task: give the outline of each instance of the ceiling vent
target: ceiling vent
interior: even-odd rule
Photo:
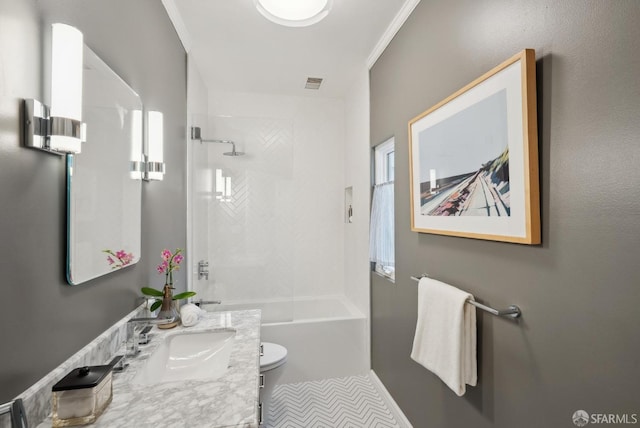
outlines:
[[[308,77],[306,82],[305,89],[307,89],[318,90],[323,80],[322,78],[318,78]]]

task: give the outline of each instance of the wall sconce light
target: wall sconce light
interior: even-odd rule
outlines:
[[[147,116],[147,139],[143,158],[145,165],[143,178],[145,181],[156,180],[162,180],[165,173],[165,164],[163,161],[163,113],[156,111],[148,111]]]
[[[51,44],[51,76],[50,107],[34,99],[24,99],[24,109],[23,140],[26,147],[37,149],[56,154],[75,153],[81,153],[81,142],[85,141],[86,130],[82,121],[82,83],[83,61],[83,34],[74,27],[64,24],[57,23],[52,25]]]
[[[145,164],[143,158],[143,133],[142,110],[131,110],[131,164],[130,177],[135,180],[140,180],[144,178]]]
[[[216,199],[225,202],[231,202],[231,177],[227,176],[223,176],[223,171],[220,169],[216,169],[215,185],[216,195]]]

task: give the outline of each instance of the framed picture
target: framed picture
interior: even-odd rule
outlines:
[[[427,233],[527,244],[540,244],[540,235],[535,58],[535,51],[527,48],[424,112],[409,122],[411,193],[411,226],[413,231]]]

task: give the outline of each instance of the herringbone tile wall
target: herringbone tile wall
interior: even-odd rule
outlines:
[[[263,105],[257,100],[240,96],[223,101],[208,119],[206,137],[236,141],[237,150],[247,153],[241,157],[222,156],[231,146],[222,144],[197,145],[195,167],[209,170],[208,174],[192,172],[196,178],[196,188],[215,193],[215,185],[209,181],[217,169],[231,179],[231,197],[223,201],[209,195],[198,195],[199,201],[206,198],[207,216],[194,215],[194,248],[203,248],[197,243],[207,239],[208,252],[194,255],[194,263],[201,259],[209,262],[209,281],[196,281],[193,289],[204,299],[221,300],[226,303],[245,303],[278,300],[289,301],[295,297],[344,294],[344,225],[343,221],[344,181],[344,119],[342,102],[338,100],[319,100],[303,97],[271,97],[269,105]],[[195,202],[192,207],[199,209],[204,204]],[[199,160],[206,157],[206,167]]]
[[[242,145],[246,155],[241,157],[220,156],[220,150],[209,150],[209,164],[222,170],[224,177],[231,177],[231,195],[228,201],[212,200],[209,209],[209,247],[210,261],[218,299],[225,301],[235,301],[277,299],[291,299],[293,291],[292,271],[289,264],[293,257],[293,248],[290,244],[294,237],[290,218],[287,214],[293,211],[292,176],[293,152],[292,125],[289,121],[281,119],[233,117],[215,117],[210,120],[216,135],[224,135]]]
[[[269,411],[267,428],[402,428],[390,411],[367,375],[349,377],[289,384],[277,385],[274,390]]]

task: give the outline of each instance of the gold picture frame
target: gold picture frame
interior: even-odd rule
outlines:
[[[541,243],[538,162],[535,50],[525,49],[411,120],[408,125],[409,143],[411,199],[411,230],[418,232],[534,245]]]

